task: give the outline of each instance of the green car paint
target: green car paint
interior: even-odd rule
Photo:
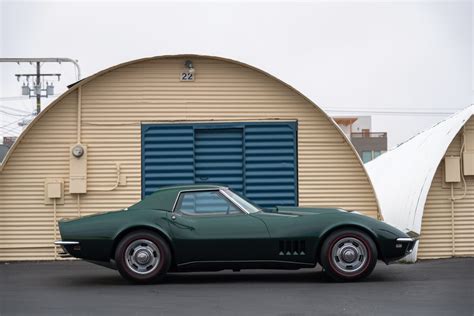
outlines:
[[[396,238],[410,238],[407,234],[385,223],[363,215],[338,209],[298,207],[279,207],[255,212],[217,215],[187,215],[173,210],[180,193],[198,191],[218,191],[224,187],[209,185],[192,185],[163,188],[127,209],[88,216],[76,219],[59,221],[60,232],[63,241],[76,241],[79,245],[62,245],[73,256],[104,265],[113,267],[115,248],[120,239],[130,232],[140,229],[148,229],[158,234],[169,243],[173,257],[171,271],[190,271],[250,268],[291,268],[314,267],[317,263],[321,245],[327,235],[336,229],[351,227],[364,231],[372,237],[377,246],[379,258],[387,263],[402,258],[413,248],[414,244],[407,243],[397,249]]]

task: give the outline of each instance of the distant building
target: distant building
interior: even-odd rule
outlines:
[[[351,141],[358,153],[364,163],[370,161],[387,151],[387,132],[371,132],[371,116],[362,116],[360,117],[334,117],[335,121]]]
[[[16,140],[17,138],[17,136],[4,136],[3,139],[3,145],[5,145],[9,147],[11,147]]]
[[[17,137],[15,136],[6,136],[4,137],[3,138],[3,144],[0,144],[0,164],[1,164],[9,149],[13,144],[16,141]]]
[[[0,165],[2,162],[4,157],[6,156],[8,151],[15,141],[16,141],[17,137],[15,136],[4,136],[3,139],[3,144],[0,144]]]
[[[9,149],[9,146],[8,146],[4,144],[0,144],[0,164],[3,160],[3,159],[7,153]]]

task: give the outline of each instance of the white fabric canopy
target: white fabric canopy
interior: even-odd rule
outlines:
[[[366,168],[371,180],[378,199],[384,221],[404,231],[413,231],[419,234],[421,230],[421,225],[425,203],[435,173],[449,146],[459,131],[474,113],[474,104],[442,121],[431,128],[419,134],[392,150],[365,164]],[[416,260],[417,246],[409,260]]]

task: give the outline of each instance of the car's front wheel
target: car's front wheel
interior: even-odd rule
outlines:
[[[120,240],[116,249],[115,256],[117,267],[121,275],[128,280],[138,283],[146,283],[155,282],[161,279],[169,269],[171,261],[171,252],[167,243],[158,235],[152,232],[139,230],[128,234]]]
[[[368,276],[373,270],[377,261],[377,248],[372,238],[365,233],[355,229],[341,229],[332,233],[325,239],[320,252],[319,260],[324,269],[325,273],[333,279],[337,281],[352,281],[359,280]]]

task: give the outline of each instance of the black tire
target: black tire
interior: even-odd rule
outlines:
[[[373,240],[368,234],[356,229],[341,229],[331,233],[324,241],[319,256],[319,260],[326,274],[332,279],[336,281],[356,281],[365,278],[371,274],[377,262],[377,248]]]
[[[115,259],[118,270],[124,278],[135,283],[145,284],[160,281],[168,271],[171,263],[171,252],[167,242],[158,235],[152,232],[144,230],[138,230],[130,233],[123,237],[118,244],[115,253]]]

